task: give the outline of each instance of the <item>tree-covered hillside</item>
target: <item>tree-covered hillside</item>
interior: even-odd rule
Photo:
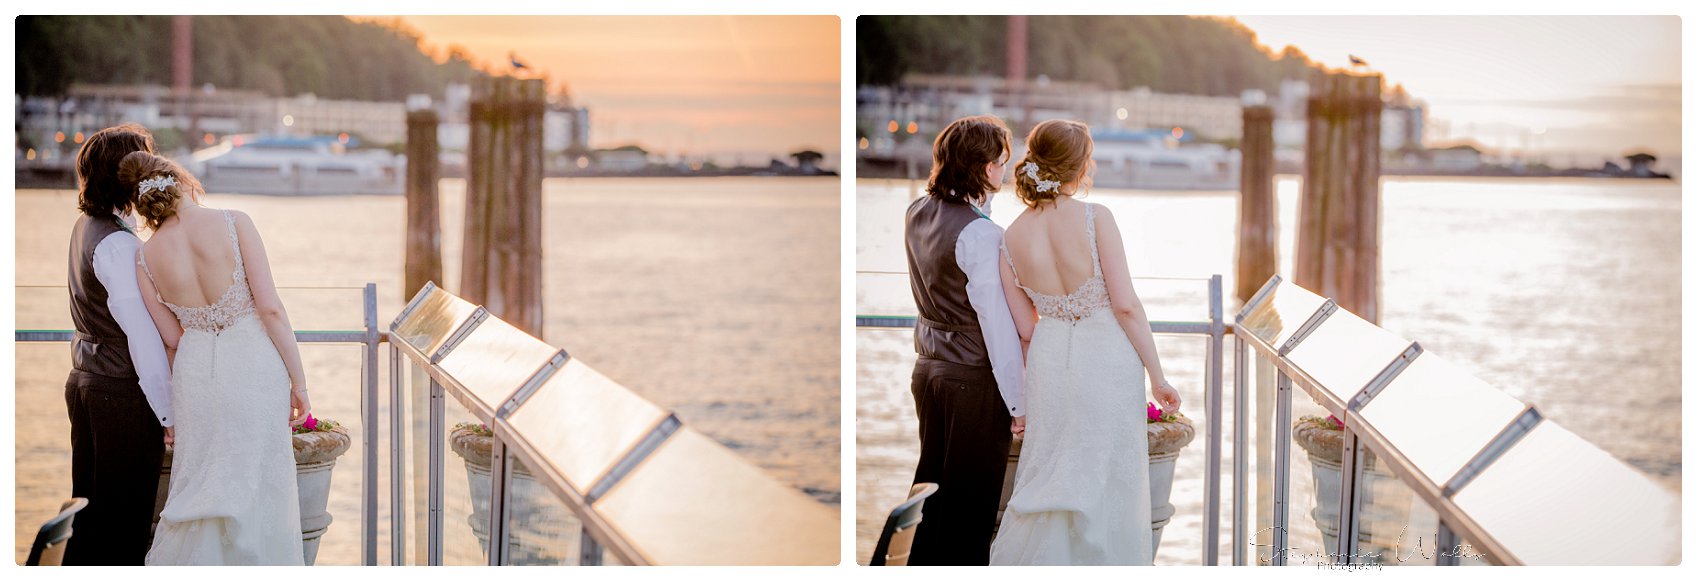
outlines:
[[[1293,46],[1273,55],[1257,43],[1254,32],[1234,20],[1205,17],[1169,16],[1028,16],[1028,76],[1046,75],[1053,80],[1094,82],[1113,90],[1145,86],[1157,92],[1236,96],[1246,89],[1276,90],[1281,79],[1304,78],[1317,66]],[[1006,70],[1007,18],[1003,16],[861,16],[857,21],[857,83],[873,85],[892,85],[908,73],[1005,76]]]
[[[195,16],[192,20],[193,42],[193,82],[196,87],[209,83],[221,88],[256,90],[281,97],[311,92],[323,98],[398,101],[413,93],[439,94],[446,82],[467,80],[480,74],[463,51],[450,51],[446,62],[439,63],[421,50],[418,35],[395,24],[355,22],[339,16]],[[171,85],[172,79],[172,16],[19,16],[16,20],[16,92],[26,96],[60,96],[74,83]]]

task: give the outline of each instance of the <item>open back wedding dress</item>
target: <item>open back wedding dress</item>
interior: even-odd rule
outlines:
[[[1122,565],[1152,563],[1151,506],[1144,413],[1145,375],[1141,360],[1111,310],[1096,244],[1093,204],[1085,204],[1085,228],[1095,275],[1069,294],[1060,296],[1041,294],[1015,281],[1034,302],[1039,315],[1026,358],[1026,426],[1013,491],[991,549],[991,565]],[[1014,265],[1004,245],[1004,259]]]
[[[184,330],[172,367],[172,398],[177,417],[168,496],[145,563],[149,565],[304,565],[297,487],[290,427],[289,378],[281,357],[256,314],[233,217],[226,209],[224,215],[235,257],[231,284],[217,302],[203,307],[182,307],[161,300],[176,316]],[[151,280],[144,253],[140,262]]]

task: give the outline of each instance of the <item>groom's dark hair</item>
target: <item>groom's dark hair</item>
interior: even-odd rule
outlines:
[[[984,194],[999,189],[1001,184],[991,183],[985,173],[986,165],[998,161],[1005,152],[1011,154],[1011,134],[1006,124],[999,118],[987,115],[961,118],[951,123],[939,133],[933,145],[933,166],[926,189],[929,195],[953,201],[975,199]]]
[[[84,142],[76,157],[75,165],[79,186],[79,210],[91,217],[109,216],[116,210],[127,211],[133,206],[135,193],[121,184],[118,175],[119,163],[126,155],[138,151],[155,152],[154,138],[147,129],[135,123],[125,123],[97,131]]]

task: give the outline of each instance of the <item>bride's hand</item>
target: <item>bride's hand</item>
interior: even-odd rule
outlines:
[[[1011,431],[1013,435],[1018,436],[1022,435],[1025,429],[1025,416],[1012,417]]]
[[[1170,413],[1178,413],[1181,404],[1181,400],[1176,389],[1172,387],[1170,383],[1163,381],[1154,386],[1153,390],[1153,394],[1156,401],[1162,407],[1163,411]]]
[[[164,430],[163,443],[168,446],[174,444],[174,428],[171,426],[167,426],[163,428]]]
[[[310,413],[311,407],[307,392],[305,386],[291,389],[290,395],[291,417],[290,424],[291,428],[304,424]]]

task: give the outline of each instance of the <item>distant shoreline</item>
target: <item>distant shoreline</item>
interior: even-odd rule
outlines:
[[[1427,170],[1408,168],[1381,170],[1380,177],[1445,177],[1468,178],[1522,178],[1529,179],[1574,178],[1640,180],[1659,180],[1678,181],[1672,175],[1658,174],[1644,176],[1625,174],[1609,174],[1596,169],[1584,169],[1576,168],[1535,173],[1527,172],[1516,172],[1509,168],[1496,167],[1465,171]],[[900,164],[858,163],[856,178],[895,179],[907,179],[909,175]],[[1302,177],[1302,167],[1289,167],[1282,165],[1277,168],[1276,174]],[[914,179],[924,179],[930,169],[915,166]]]
[[[839,173],[828,171],[817,173],[775,173],[763,168],[736,168],[731,170],[684,173],[672,171],[615,172],[547,173],[544,178],[720,178],[727,177],[828,178],[840,178]],[[77,185],[72,172],[44,171],[20,168],[15,171],[14,188],[19,189],[75,189]],[[462,179],[466,177],[463,172],[445,172],[443,178]]]

